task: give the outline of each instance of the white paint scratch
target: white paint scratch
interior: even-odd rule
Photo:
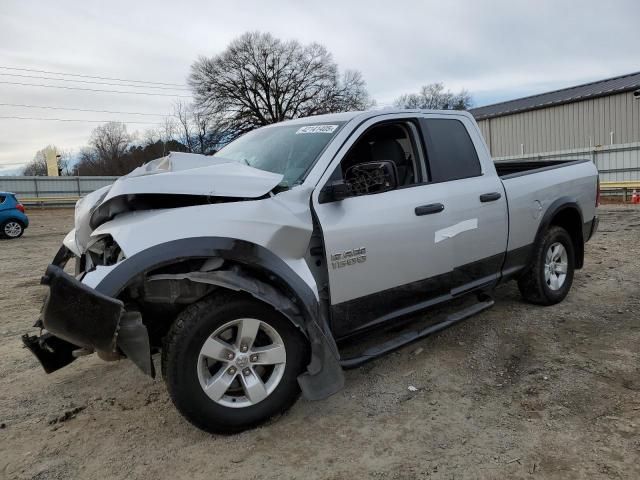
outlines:
[[[447,239],[452,238],[461,233],[465,231],[473,230],[478,228],[478,219],[474,218],[460,222],[447,228],[441,229],[435,232],[435,237],[434,242],[437,243]]]

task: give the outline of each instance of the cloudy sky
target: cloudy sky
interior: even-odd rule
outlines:
[[[103,120],[129,121],[128,130],[143,132],[170,112],[177,95],[190,95],[184,84],[191,64],[199,55],[214,55],[223,50],[230,40],[248,30],[268,31],[283,39],[297,39],[304,43],[316,41],[328,47],[341,68],[358,69],[364,74],[370,92],[380,105],[391,103],[399,94],[416,90],[423,84],[441,81],[454,91],[464,87],[471,92],[476,106],[640,70],[640,30],[637,0],[603,1],[534,0],[530,1],[382,1],[370,0],[305,2],[270,0],[237,2],[140,0],[132,1],[0,0],[0,172],[16,168],[33,157],[37,150],[49,144],[75,151],[85,144],[92,129]],[[84,77],[72,77],[42,72],[58,72],[128,80],[124,82]],[[134,92],[139,94],[72,90],[67,87]],[[58,78],[121,84],[121,86],[62,81]],[[130,80],[161,82],[166,85],[143,86]],[[64,109],[105,110],[118,113],[84,112]],[[82,121],[49,121],[43,118]],[[56,88],[31,85],[49,85],[67,88]]]

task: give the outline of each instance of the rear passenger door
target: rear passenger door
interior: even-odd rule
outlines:
[[[473,122],[464,115],[446,114],[426,114],[419,119],[425,146],[431,187],[446,186],[446,196],[439,200],[444,206],[443,214],[447,224],[437,231],[431,240],[434,246],[447,244],[451,250],[453,258],[453,268],[450,279],[451,293],[455,294],[497,280],[505,255],[508,231],[508,210],[504,188],[492,165],[482,165],[478,153],[486,154],[486,148]]]

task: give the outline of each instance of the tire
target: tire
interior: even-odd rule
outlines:
[[[4,222],[0,225],[0,237],[8,239],[16,239],[22,236],[24,232],[24,225],[19,220],[11,219]]]
[[[162,351],[162,372],[172,401],[183,416],[195,426],[213,433],[235,433],[258,425],[290,408],[301,394],[297,379],[308,363],[309,347],[306,338],[293,324],[270,306],[242,294],[224,292],[215,294],[189,306],[177,317],[165,339]],[[239,340],[240,335],[249,339],[258,324],[254,342]],[[229,360],[229,353],[233,354],[233,360]],[[239,331],[250,332],[241,335]],[[240,351],[247,345],[247,351]],[[273,355],[268,357],[267,350]]]
[[[548,306],[561,302],[567,295],[572,285],[575,268],[575,253],[572,239],[566,230],[558,226],[551,226],[534,249],[533,257],[529,266],[518,281],[518,287],[524,299],[535,304]]]

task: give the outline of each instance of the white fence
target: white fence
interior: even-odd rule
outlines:
[[[18,199],[52,199],[59,198],[61,199],[79,197],[114,182],[118,177],[69,176],[57,177],[35,176],[0,176],[0,191],[10,192],[15,193]]]

